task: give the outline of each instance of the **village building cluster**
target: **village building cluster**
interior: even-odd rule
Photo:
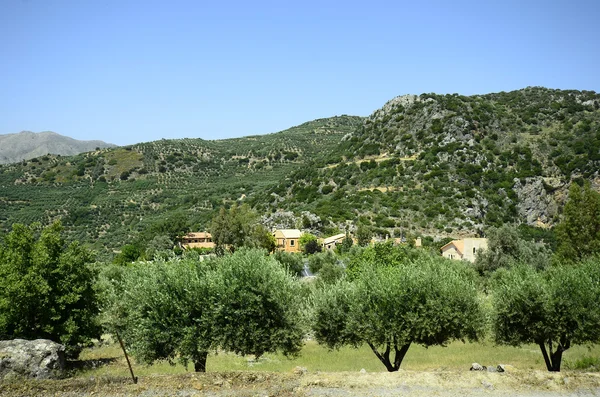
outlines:
[[[454,240],[441,247],[441,253],[443,257],[455,260],[465,260],[470,262],[474,262],[478,250],[487,250],[488,242],[486,238],[465,238],[458,240]],[[300,241],[302,233],[299,229],[277,229],[272,233],[276,241],[276,249],[280,251],[291,252],[301,252]],[[216,246],[212,239],[212,235],[208,232],[205,231],[201,232],[191,232],[182,237],[181,242],[181,247],[185,249],[194,248],[212,249]],[[335,249],[337,245],[341,244],[346,237],[346,234],[341,233],[322,239],[320,242],[323,250],[330,250]],[[420,237],[415,240],[415,247],[421,247],[422,243]],[[394,239],[394,243],[401,243],[400,239]]]

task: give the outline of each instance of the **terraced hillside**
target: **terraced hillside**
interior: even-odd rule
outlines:
[[[2,231],[8,230],[13,222],[48,222],[61,218],[71,238],[86,242],[98,249],[115,249],[146,233],[158,224],[171,222],[173,218],[184,219],[189,227],[202,228],[211,217],[214,210],[225,203],[244,199],[271,187],[297,169],[305,167],[318,153],[327,153],[338,145],[342,138],[362,124],[362,117],[341,116],[312,121],[275,134],[214,141],[197,139],[163,140],[119,148],[97,150],[71,157],[47,155],[18,163],[0,166],[0,227]]]
[[[600,186],[600,95],[587,91],[564,91],[541,88],[527,88],[518,91],[472,96],[426,94],[401,96],[391,100],[365,120],[364,124],[351,135],[346,137],[337,149],[310,168],[302,168],[254,200],[254,204],[262,211],[273,211],[281,207],[296,212],[309,211],[321,217],[325,226],[343,230],[351,219],[350,229],[361,224],[369,226],[382,236],[401,235],[407,232],[446,236],[454,236],[481,233],[485,226],[516,222],[548,229],[558,221],[570,182],[590,180],[597,190]]]

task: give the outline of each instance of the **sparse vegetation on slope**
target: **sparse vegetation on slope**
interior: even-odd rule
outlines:
[[[376,111],[352,134],[346,136],[336,151],[318,160],[312,168],[302,168],[255,200],[255,205],[265,211],[283,207],[297,212],[307,210],[341,227],[348,219],[373,228],[375,234],[402,236],[409,232],[448,235],[480,233],[486,226],[499,226],[508,222],[524,223],[530,226],[552,227],[558,221],[562,204],[570,183],[597,178],[600,167],[600,95],[590,92],[550,90],[543,88],[529,88],[512,92],[472,96],[424,94],[419,96],[409,95],[395,98]]]

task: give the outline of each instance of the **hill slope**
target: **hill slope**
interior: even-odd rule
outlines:
[[[7,164],[30,159],[48,154],[63,155],[68,156],[90,151],[100,148],[114,147],[115,145],[96,140],[88,141],[82,141],[71,138],[52,132],[44,132],[36,133],[28,131],[23,131],[16,134],[10,134],[0,135],[0,164]]]
[[[71,238],[91,243],[96,248],[118,248],[136,238],[150,238],[157,228],[182,219],[193,228],[203,228],[220,206],[269,188],[297,169],[305,167],[318,153],[327,153],[338,145],[342,138],[362,124],[362,117],[342,116],[312,121],[275,134],[214,141],[197,139],[163,140],[124,147],[99,150],[70,157],[45,156],[21,163],[0,166],[0,228],[6,232],[13,222],[48,222],[61,218]]]
[[[296,212],[310,211],[331,222],[329,226],[344,229],[348,220],[370,226],[380,235],[401,235],[407,232],[454,236],[481,233],[486,226],[512,222],[525,223],[532,226],[550,227],[557,222],[570,181],[591,180],[597,189],[600,185],[600,95],[593,92],[564,91],[541,88],[528,88],[514,92],[472,96],[423,94],[397,97],[372,114],[351,136],[347,136],[337,149],[312,167],[300,170],[255,200],[255,205],[266,213],[283,207]]]

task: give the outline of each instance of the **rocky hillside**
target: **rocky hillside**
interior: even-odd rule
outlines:
[[[267,226],[302,227],[324,236],[368,225],[379,237],[418,234],[441,237],[455,237],[484,233],[487,226],[512,222],[547,229],[557,224],[570,182],[591,181],[596,189],[600,188],[600,95],[593,92],[553,90],[533,87],[511,92],[471,96],[426,94],[401,96],[391,100],[367,118],[344,116],[312,121],[279,133],[216,141],[195,139],[165,140],[95,151],[70,157],[44,156],[15,164],[0,166],[0,234],[14,222],[62,220],[71,238],[87,242],[99,249],[115,249],[135,239],[149,240],[167,227],[176,223],[202,230],[220,206],[245,200],[261,214]]]
[[[49,222],[60,218],[71,238],[90,243],[97,249],[115,249],[138,238],[151,239],[157,228],[176,222],[184,223],[194,229],[202,229],[221,205],[244,199],[273,186],[296,170],[307,166],[319,153],[327,155],[338,146],[342,138],[362,125],[363,118],[351,116],[340,116],[312,121],[275,134],[214,141],[195,139],[163,140],[124,147],[96,150],[70,157],[46,155],[18,163],[0,166],[0,234],[9,229],[13,222]]]
[[[548,229],[557,222],[568,186],[573,181],[591,180],[596,188],[600,188],[600,95],[590,92],[552,90],[543,88],[527,88],[518,91],[472,96],[426,94],[401,96],[391,100],[365,120],[364,124],[354,132],[345,136],[338,149],[319,161],[311,168],[301,169],[254,201],[255,205],[267,213],[284,207],[295,212],[308,211],[318,216],[332,228],[345,229],[348,220],[352,220],[351,229],[358,224],[370,225],[380,235],[401,235],[406,232],[451,236],[481,233],[486,226],[515,221]]]
[[[115,145],[103,142],[98,140],[84,141],[74,139],[52,132],[44,132],[36,133],[28,131],[24,131],[14,134],[0,135],[0,164],[5,164],[18,162],[22,160],[27,160],[48,154],[69,156],[91,151],[100,148],[116,147]]]

